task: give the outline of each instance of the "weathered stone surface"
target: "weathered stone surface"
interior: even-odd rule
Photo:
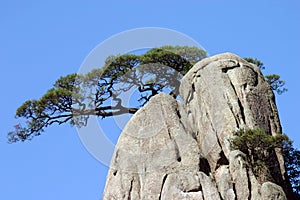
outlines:
[[[241,152],[236,150],[231,152],[230,151],[229,165],[230,175],[231,173],[233,184],[235,185],[236,195],[237,199],[249,199],[250,195],[250,189],[248,173],[246,164],[244,160],[245,160],[245,155]]]
[[[202,172],[199,172],[198,175],[199,175],[200,183],[202,187],[203,197],[205,199],[210,199],[218,200],[222,199],[220,198],[218,190],[215,183],[212,179]]]
[[[285,200],[287,199],[284,192],[281,187],[271,182],[267,182],[263,183],[261,188],[262,198],[264,200]]]
[[[183,77],[179,91],[184,102],[179,102],[167,94],[161,93],[155,96],[142,108],[134,115],[124,129],[117,144],[108,175],[103,199],[192,199],[215,200],[222,199],[231,200],[287,199],[281,187],[274,183],[268,182],[261,184],[253,174],[246,163],[245,155],[239,151],[231,151],[228,140],[236,129],[261,127],[268,133],[273,135],[281,133],[281,129],[273,93],[261,74],[259,68],[247,62],[234,54],[226,53],[204,59],[197,64]],[[284,171],[282,156],[278,152],[277,156],[279,172],[275,178],[276,183],[282,184]]]
[[[183,99],[188,113],[188,117],[191,127],[195,130],[204,132],[197,135],[201,151],[208,160],[211,165],[216,164],[220,158],[220,153],[223,151],[227,159],[230,151],[225,139],[231,136],[232,132],[240,128],[250,128],[259,127],[271,134],[281,133],[281,129],[274,100],[274,95],[267,83],[264,79],[258,67],[251,64],[233,54],[225,53],[205,59],[196,64],[185,76],[182,80],[180,90]]]
[[[236,197],[233,185],[232,177],[230,173],[229,166],[227,165],[222,165],[217,169],[215,174],[215,178],[217,185],[219,191],[222,198],[222,199],[231,200],[235,200]]]
[[[190,195],[184,193],[191,191],[198,192],[200,185],[197,175],[199,168],[199,150],[197,142],[190,134],[186,132],[180,120],[180,116],[178,112],[178,102],[173,98],[167,94],[161,93],[151,99],[149,103],[135,114],[123,131],[119,139],[111,164],[104,196],[104,199],[128,199],[129,196],[132,199],[169,199],[169,195],[180,198],[184,196],[188,199],[194,196],[202,196],[201,192]],[[139,190],[134,190],[135,186]],[[138,198],[132,198],[133,195]]]

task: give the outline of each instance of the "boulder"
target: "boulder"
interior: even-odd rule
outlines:
[[[282,155],[278,151],[276,156],[278,173],[275,177],[274,183],[270,182],[260,183],[248,166],[245,156],[242,152],[230,149],[228,139],[232,137],[234,131],[243,128],[263,128],[267,133],[272,135],[281,134],[281,128],[273,93],[258,67],[231,53],[226,53],[206,58],[199,62],[183,77],[180,87],[180,94],[182,101],[175,100],[172,96],[162,93],[152,97],[148,103],[136,112],[124,129],[118,140],[107,177],[103,199],[150,199],[193,199],[214,200],[223,199],[227,200],[264,199],[287,199],[281,186],[284,182],[284,165]]]

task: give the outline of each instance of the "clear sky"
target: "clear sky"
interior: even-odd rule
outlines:
[[[292,1],[267,0],[263,1],[255,0],[251,1],[229,0],[171,1],[167,0],[137,1],[132,0],[124,1],[95,1],[91,0],[83,1],[60,1],[56,0],[48,1],[29,0],[25,1],[2,1],[0,3],[0,66],[2,70],[2,75],[0,79],[1,90],[0,123],[1,130],[0,139],[0,199],[15,200],[19,199],[34,200],[64,200],[101,199],[108,168],[93,158],[81,143],[75,128],[68,125],[49,127],[42,136],[36,138],[29,142],[12,144],[6,143],[6,133],[11,130],[18,121],[14,119],[15,109],[28,99],[38,98],[47,91],[58,77],[70,73],[77,72],[84,59],[95,46],[111,36],[120,32],[135,28],[150,27],[159,27],[172,29],[183,33],[193,38],[199,43],[212,55],[229,51],[243,57],[256,57],[264,62],[266,68],[265,73],[276,73],[281,75],[282,79],[286,80],[289,91],[276,98],[283,130],[294,140],[296,147],[300,148],[300,139],[298,126],[300,109],[299,99],[299,83],[300,21],[300,2],[296,0]]]

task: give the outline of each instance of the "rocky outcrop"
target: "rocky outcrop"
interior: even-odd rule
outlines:
[[[258,67],[252,65],[234,54],[226,53],[204,59],[195,65],[183,78],[180,87],[180,94],[183,100],[181,103],[169,95],[162,93],[155,96],[142,108],[135,114],[123,130],[115,149],[107,179],[103,199],[168,199],[238,200],[255,199],[260,200],[287,199],[282,187],[284,183],[284,166],[281,154],[277,152],[276,165],[278,173],[274,174],[272,182],[265,182],[261,183],[247,166],[244,153],[236,150],[232,152],[228,141],[234,131],[243,128],[251,128],[258,127],[262,128],[268,133],[273,135],[282,133],[273,94],[269,86],[265,81]]]

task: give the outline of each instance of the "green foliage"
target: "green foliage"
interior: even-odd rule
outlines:
[[[154,48],[149,51],[141,56],[141,63],[144,64],[149,64],[155,63],[170,67],[171,68],[176,70],[185,74],[193,65],[191,64],[189,60],[186,59],[180,55],[167,50],[165,50],[161,48]]]
[[[274,168],[275,159],[276,159],[275,153],[275,149],[282,149],[287,175],[292,187],[295,196],[300,197],[300,151],[294,148],[291,141],[286,134],[278,134],[274,136],[270,135],[266,133],[261,129],[242,129],[235,132],[235,136],[230,140],[231,148],[239,150],[247,155],[247,160],[249,166],[250,166],[254,173],[262,182],[271,179],[272,168]]]
[[[279,94],[281,94],[287,91],[287,90],[288,89],[284,88],[285,82],[286,81],[280,80],[280,76],[275,74],[270,74],[272,75],[266,75],[265,78],[270,85],[271,89],[275,91]]]
[[[178,55],[182,58],[189,61],[192,66],[198,62],[198,61],[203,59],[203,58],[207,57],[207,53],[203,50],[196,47],[182,46],[162,46],[161,49],[168,52],[172,52],[174,54]],[[187,68],[186,70],[188,70]]]
[[[14,126],[15,130],[8,133],[8,138],[9,142],[25,141],[41,134],[45,128],[53,124],[62,124],[68,122],[72,125],[82,126],[85,125],[89,116],[94,115],[104,118],[114,115],[119,115],[127,113],[134,113],[152,97],[162,91],[167,91],[175,97],[178,95],[179,82],[181,78],[193,65],[193,64],[206,57],[206,52],[195,47],[181,46],[166,46],[159,48],[154,48],[140,56],[131,54],[108,56],[103,67],[95,69],[84,75],[72,74],[59,78],[48,92],[38,100],[28,100],[16,110],[16,118],[26,118],[24,125],[18,124]],[[129,107],[123,103],[121,94],[129,91],[134,88],[139,91],[140,95],[135,107]]]
[[[16,110],[16,118],[25,118],[26,124],[15,126],[15,130],[8,134],[9,142],[24,141],[33,137],[41,134],[45,128],[53,124],[62,124],[68,122],[72,125],[81,126],[85,126],[90,115],[95,115],[103,118],[115,115],[119,115],[128,113],[133,114],[154,96],[162,91],[167,92],[175,98],[179,95],[179,86],[181,78],[195,63],[207,56],[206,52],[196,47],[180,46],[165,46],[158,48],[154,48],[141,55],[130,54],[109,56],[106,60],[103,67],[95,69],[84,75],[72,74],[59,78],[48,92],[38,100],[28,100]],[[121,95],[134,89],[140,93],[135,106],[124,105]],[[274,90],[280,91],[284,83],[276,76],[266,76]],[[262,68],[264,64],[256,59],[249,59],[247,60],[255,63]]]
[[[254,64],[261,69],[265,69],[263,62],[262,62],[256,58],[244,58],[245,61],[246,59],[246,61],[251,63]]]
[[[53,88],[52,88],[43,96],[38,100],[30,100],[26,101],[23,105],[18,108],[16,112],[16,117],[21,117],[26,118],[26,127],[22,127],[19,123],[15,128],[16,131],[8,132],[9,142],[23,141],[27,139],[30,139],[34,136],[40,135],[43,130],[43,128],[55,123],[61,124],[71,119],[71,116],[64,113],[71,112],[72,111],[72,94],[75,83],[76,78],[77,74],[71,74],[65,77],[62,77],[56,81]]]
[[[265,79],[269,84],[272,90],[278,92],[276,93],[280,95],[287,91],[287,89],[283,86],[285,85],[285,81],[281,80],[279,75],[275,74],[271,74],[269,75],[265,75]],[[243,58],[247,61],[254,64],[260,68],[261,69],[265,69],[263,62],[255,58]]]
[[[300,198],[300,152],[299,150],[294,148],[291,141],[290,140],[286,142],[285,141],[283,148],[284,158],[287,175],[292,186],[293,190],[293,191],[298,198],[299,200]]]
[[[283,134],[278,134],[274,136],[270,135],[266,133],[261,129],[242,129],[235,132],[235,137],[230,140],[231,148],[239,150],[246,154],[248,163],[252,170],[254,174],[258,177],[261,182],[272,179],[272,172],[273,170],[276,157],[275,154],[275,148],[282,148],[284,143],[288,141],[288,137]]]

